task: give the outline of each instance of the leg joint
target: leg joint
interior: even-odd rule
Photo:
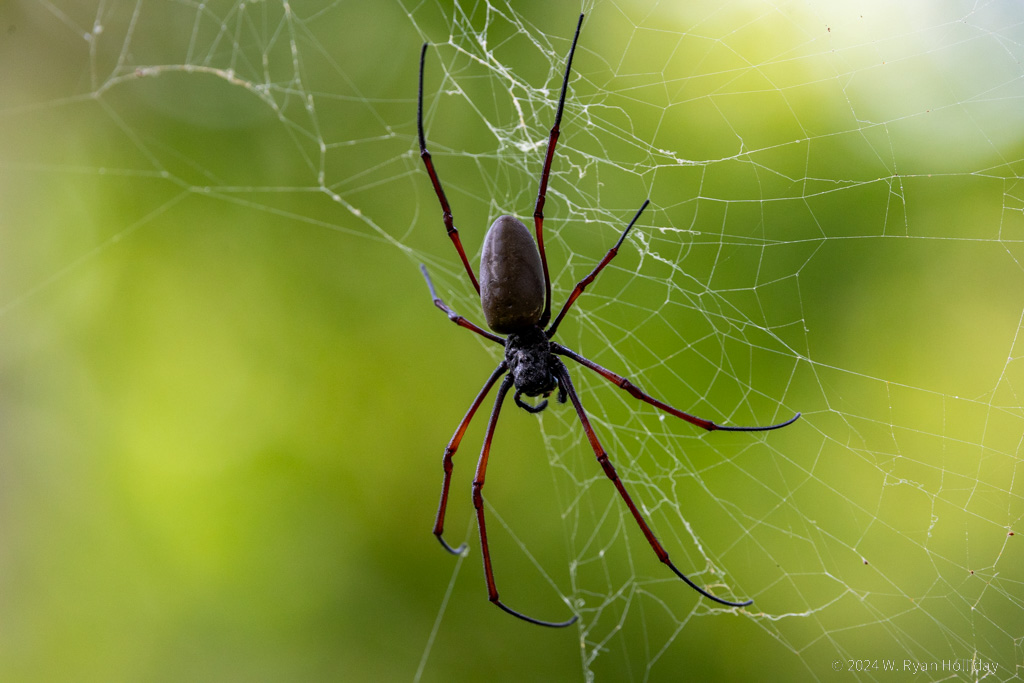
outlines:
[[[613,481],[618,481],[618,476],[615,468],[608,457],[607,453],[602,451],[602,452],[597,458],[598,461],[607,477]]]

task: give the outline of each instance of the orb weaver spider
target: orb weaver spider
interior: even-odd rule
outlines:
[[[733,602],[714,596],[689,578],[675,566],[627,491],[593,429],[560,355],[593,371],[637,399],[678,418],[709,431],[767,431],[785,427],[800,417],[800,413],[783,423],[760,427],[723,426],[681,411],[643,392],[635,384],[552,340],[560,323],[583,291],[611,261],[649,202],[645,200],[616,242],[590,274],[577,283],[551,325],[551,284],[543,239],[544,206],[554,153],[558,139],[572,62],[583,21],[581,13],[568,57],[553,127],[550,134],[534,212],[536,244],[525,225],[513,216],[503,215],[496,219],[484,237],[478,283],[461,242],[448,201],[426,146],[423,122],[423,79],[427,42],[422,47],[420,58],[417,120],[420,154],[442,209],[444,226],[480,299],[486,323],[493,332],[487,331],[453,311],[439,297],[424,264],[420,266],[434,304],[456,324],[504,347],[504,358],[483,385],[444,451],[442,492],[433,532],[446,551],[458,555],[465,551],[465,545],[453,549],[444,539],[443,532],[454,456],[472,419],[492,388],[502,378],[489,419],[472,487],[489,601],[515,617],[540,626],[565,627],[575,623],[577,616],[561,622],[543,621],[514,610],[500,600],[493,573],[485,521],[483,490],[490,450],[501,407],[509,391],[515,386],[514,402],[529,413],[539,413],[549,405],[546,398],[556,391],[559,403],[571,402],[604,474],[612,482],[659,560],[694,590],[712,601],[735,608],[752,604],[752,600]],[[537,405],[523,401],[522,396],[543,398]]]

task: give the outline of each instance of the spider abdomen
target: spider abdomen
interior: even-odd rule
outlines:
[[[524,224],[512,216],[504,215],[496,219],[486,234],[483,245],[480,269],[480,292],[482,309],[488,326],[497,333],[508,334],[536,325],[543,314],[545,299],[544,273],[540,256],[532,236]]]

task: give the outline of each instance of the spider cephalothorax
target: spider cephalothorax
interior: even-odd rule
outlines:
[[[555,374],[556,370],[555,359],[550,350],[550,343],[545,333],[540,327],[535,326],[516,333],[509,334],[505,343],[505,357],[516,391],[514,399],[517,405],[531,412],[539,412],[547,406],[546,400],[534,406],[523,402],[519,396],[524,395],[531,397],[547,396],[558,387],[559,391],[558,399],[562,404],[567,400],[564,388],[559,387]]]
[[[442,537],[454,456],[474,414],[498,380],[502,378],[491,414],[473,482],[473,504],[476,512],[489,600],[506,612],[531,623],[560,628],[574,623],[577,617],[561,622],[540,621],[510,608],[500,601],[493,574],[486,529],[482,492],[491,445],[500,410],[509,391],[515,386],[514,403],[531,413],[541,412],[548,404],[546,399],[533,406],[521,400],[521,396],[546,397],[556,390],[559,403],[570,399],[602,470],[615,487],[659,560],[691,587],[704,596],[725,606],[742,607],[753,601],[733,602],[714,596],[677,569],[630,496],[595,433],[560,355],[593,371],[641,401],[708,431],[761,431],[778,429],[794,422],[800,414],[782,423],[763,427],[724,426],[690,415],[646,394],[633,383],[552,340],[562,319],[582,292],[611,261],[649,202],[645,201],[611,249],[588,276],[578,282],[550,326],[551,284],[543,243],[544,204],[574,53],[584,18],[581,14],[569,53],[555,120],[550,135],[533,216],[536,242],[522,222],[510,215],[499,216],[484,238],[478,283],[461,243],[450,208],[426,146],[423,124],[423,72],[427,43],[421,51],[419,79],[418,126],[420,153],[441,206],[446,230],[480,299],[489,332],[452,311],[438,296],[425,266],[420,266],[435,304],[455,323],[505,347],[504,357],[477,395],[444,452],[442,492],[433,532],[446,551],[459,554],[465,547],[453,548]]]

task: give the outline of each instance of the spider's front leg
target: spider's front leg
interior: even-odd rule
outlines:
[[[443,468],[444,474],[440,501],[433,532],[442,546],[449,552],[456,555],[461,555],[467,548],[465,543],[454,549],[443,539],[443,531],[453,466],[453,458],[475,413],[493,386],[501,375],[507,371],[507,365],[503,360],[489,378],[471,405],[444,451],[443,462]]]
[[[577,413],[595,455],[605,474],[614,485],[660,561],[666,565],[681,579],[700,594],[718,603],[732,607],[742,607],[753,603],[752,599],[742,602],[732,602],[716,597],[699,586],[684,574],[672,563],[667,552],[657,539],[644,518],[634,503],[597,437],[582,406],[564,364],[556,359],[555,372],[560,384],[566,391]]]
[[[576,615],[564,622],[550,622],[532,618],[509,607],[500,600],[493,573],[487,536],[484,508],[483,490],[491,445],[502,404],[513,383],[512,375],[508,374],[499,388],[487,428],[481,453],[473,483],[473,503],[476,511],[489,601],[507,613],[525,621],[538,625],[557,628],[571,626],[577,619]]]

